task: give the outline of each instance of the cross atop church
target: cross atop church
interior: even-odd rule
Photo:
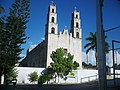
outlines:
[[[55,4],[52,0],[51,2],[52,3],[50,4],[55,6]]]
[[[67,26],[65,26],[64,29],[67,29]]]
[[[77,11],[77,7],[74,7],[75,11]]]
[[[53,0],[52,2],[51,0],[51,4],[54,4]]]

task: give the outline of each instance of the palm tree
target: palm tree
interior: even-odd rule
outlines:
[[[84,47],[84,48],[88,48],[86,51],[86,55],[87,55],[89,54],[87,53],[91,50],[94,50],[95,51],[96,65],[97,66],[98,65],[97,56],[97,46],[96,33],[89,32],[91,33],[89,33],[90,35],[91,36],[86,38],[86,40],[90,43],[87,43]],[[109,50],[109,45],[106,41],[105,44],[105,48],[106,46],[105,51],[107,54]],[[104,37],[107,38],[107,36]],[[87,61],[88,63],[88,58]],[[87,57],[88,57],[88,56],[87,56]]]
[[[0,7],[0,14],[4,12],[5,12],[5,10],[1,5]]]

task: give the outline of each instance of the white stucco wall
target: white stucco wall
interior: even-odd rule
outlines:
[[[79,83],[88,82],[88,80],[90,81],[95,80],[96,80],[96,74],[98,79],[98,71],[96,70],[86,70],[82,69],[84,70],[77,70],[73,71],[75,75],[75,76],[68,75],[67,78],[67,80],[66,81],[62,79],[59,80],[59,83]],[[32,84],[28,79],[28,74],[29,74],[35,71],[39,74],[37,75],[41,75],[41,72],[45,69],[43,68],[38,68],[24,67],[17,67],[18,75],[17,80],[17,84]],[[120,70],[116,70],[116,74],[120,74]],[[116,78],[120,78],[120,75],[116,75]],[[55,79],[54,79],[49,82],[51,83],[55,81]],[[56,82],[58,82],[58,78],[57,79],[56,77]],[[113,75],[110,76],[113,77]],[[3,79],[5,78],[3,77],[2,77]],[[89,80],[88,77],[90,77]],[[95,76],[93,77],[90,76]],[[3,80],[2,81],[3,83]]]
[[[76,73],[75,74],[75,76],[68,75],[67,78],[67,80],[66,81],[62,79],[60,79],[60,83],[66,83],[64,82],[69,83],[81,83],[81,78],[86,77],[93,76],[98,74],[98,71],[96,70],[77,70],[72,72]],[[38,75],[41,75],[41,72],[45,69],[43,68],[38,68],[24,67],[17,67],[18,74],[17,81],[18,84],[30,84],[30,81],[28,79],[28,74],[30,74],[30,73],[35,71],[38,72]],[[82,82],[88,81],[87,77],[86,79],[83,79]],[[97,78],[93,77],[95,78],[91,78],[91,80],[95,80]],[[55,79],[54,79],[49,82],[51,82],[55,81]],[[58,80],[57,78],[56,81]]]
[[[67,49],[67,53],[72,53],[70,54],[74,55],[74,60],[78,62],[80,65],[80,69],[82,69],[82,57],[81,59],[82,55],[81,57],[82,53],[82,40],[81,39],[73,38],[72,36],[68,35],[61,34],[61,35],[52,34],[48,34],[48,41],[47,56],[47,66],[49,66],[52,61],[50,57],[50,56],[52,53],[52,51],[54,51],[58,48],[62,48]]]
[[[17,67],[18,75],[17,79],[17,83],[20,84],[24,83],[27,84],[31,82],[28,80],[28,74],[29,74],[35,71],[39,74],[37,75],[41,75],[42,70],[44,70],[44,68],[38,68],[24,67]]]

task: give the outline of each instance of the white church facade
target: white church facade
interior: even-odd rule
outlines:
[[[80,15],[79,11],[75,10],[73,11],[72,16],[71,22],[71,26],[70,33],[66,27],[63,30],[63,32],[59,32],[58,24],[57,22],[57,18],[56,5],[53,3],[49,5],[48,13],[47,16],[47,20],[45,34],[45,40],[44,40],[40,43],[34,48],[33,49],[29,49],[27,50],[27,54],[26,56],[20,64],[20,66],[35,67],[39,67],[44,68],[49,66],[52,61],[52,58],[51,60],[50,56],[52,53],[52,51],[54,51],[58,48],[64,48],[64,51],[67,53],[72,53],[70,54],[74,55],[74,60],[78,62],[80,65],[80,70],[82,67],[82,32],[80,20]]]

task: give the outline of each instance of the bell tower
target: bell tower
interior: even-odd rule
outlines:
[[[82,33],[80,19],[80,15],[79,11],[76,10],[76,7],[72,14],[71,27],[70,33],[71,32],[72,33],[72,37],[80,39],[78,38],[82,38],[81,33]]]
[[[46,31],[45,33],[46,35],[51,34],[58,34],[58,30],[57,17],[56,9],[56,5],[52,2],[49,6],[48,15],[47,13],[47,18]]]

